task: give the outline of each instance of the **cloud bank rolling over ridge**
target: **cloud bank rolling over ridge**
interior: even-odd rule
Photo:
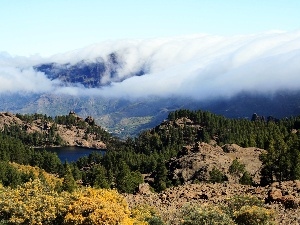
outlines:
[[[152,96],[164,97],[177,96],[190,97],[201,100],[220,97],[230,97],[243,91],[266,94],[271,94],[278,90],[300,90],[300,31],[290,32],[282,32],[276,31],[258,34],[239,36],[217,36],[204,34],[185,37],[155,39],[110,41],[93,45],[80,49],[46,58],[36,56],[28,58],[22,57],[11,57],[6,54],[0,54],[0,93],[15,93],[19,92],[34,93],[45,93],[50,92],[59,94],[84,95],[97,95],[109,97],[115,97],[136,98]],[[123,63],[118,70],[116,75],[121,82],[113,82],[108,86],[97,88],[85,88],[80,85],[65,85],[61,81],[48,79],[45,74],[34,70],[33,66],[44,63],[76,63],[82,61],[93,62],[99,57],[106,59],[110,53],[115,53]],[[131,75],[142,69],[146,71],[146,75],[138,76]],[[112,79],[107,75],[106,80]]]

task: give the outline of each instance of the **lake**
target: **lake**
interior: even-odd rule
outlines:
[[[87,156],[93,152],[98,152],[104,154],[105,150],[105,149],[102,150],[98,149],[94,149],[81,147],[76,147],[45,147],[45,150],[56,153],[61,161],[63,162],[67,161],[68,162],[76,161],[77,160],[81,157]]]

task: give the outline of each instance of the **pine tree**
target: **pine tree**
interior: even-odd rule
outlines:
[[[163,159],[159,159],[157,163],[156,171],[154,179],[154,186],[155,190],[159,192],[165,190],[167,187],[167,172],[168,172]]]
[[[106,189],[110,188],[110,184],[109,184],[106,176],[107,172],[105,168],[103,166],[99,165],[97,165],[94,169],[93,173],[95,173],[95,178],[93,186],[99,188],[106,188]]]
[[[72,171],[69,165],[69,164],[66,163],[65,166],[65,174],[63,178],[62,189],[63,191],[72,192],[77,188],[77,185],[72,173]]]

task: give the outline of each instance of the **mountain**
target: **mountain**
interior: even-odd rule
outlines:
[[[121,78],[117,76],[118,70],[122,68],[123,61],[119,59],[118,55],[114,53],[108,54],[108,59],[106,60],[101,57],[97,57],[93,62],[86,62],[83,60],[74,64],[66,63],[62,64],[53,62],[34,66],[35,71],[43,72],[49,79],[53,80],[57,79],[67,84],[80,84],[87,88],[94,88],[103,86],[108,85],[113,82],[120,82],[127,78]],[[145,74],[143,68],[131,74],[127,74],[128,77],[135,76],[140,76]]]
[[[71,110],[83,117],[90,115],[94,117],[96,122],[111,132],[122,136],[135,135],[144,129],[152,127],[166,118],[169,112],[181,108],[207,110],[233,118],[250,118],[253,112],[266,117],[271,115],[278,118],[287,117],[300,114],[300,65],[300,32],[269,32],[251,35],[226,37],[203,34],[192,36],[168,38],[158,38],[143,40],[130,40],[110,41],[96,44],[72,51],[45,58],[36,56],[28,57],[12,57],[6,54],[0,54],[0,111],[10,111],[16,113],[40,113],[53,116],[66,114]]]
[[[167,118],[169,112],[183,108],[194,110],[200,109],[210,111],[231,118],[246,118],[250,119],[253,113],[263,116],[272,116],[276,118],[280,118],[300,115],[300,92],[279,92],[271,97],[244,93],[229,99],[220,99],[212,101],[198,101],[193,99],[181,98],[151,98],[136,100],[120,99],[91,96],[80,97],[76,96],[48,94],[36,95],[22,95],[18,94],[12,95],[1,95],[0,98],[1,103],[0,107],[0,111],[10,111],[14,113],[37,113],[46,114],[54,117],[57,115],[65,115],[72,111],[84,118],[90,115],[95,118],[96,123],[100,125],[109,131],[121,137],[132,136],[136,135],[142,130],[151,128]]]

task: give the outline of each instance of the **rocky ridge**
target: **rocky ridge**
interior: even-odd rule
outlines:
[[[196,180],[200,182],[203,181],[209,181],[210,172],[215,168],[222,172],[226,177],[229,183],[236,183],[242,174],[236,175],[229,174],[229,168],[235,158],[241,163],[245,165],[245,170],[252,176],[254,183],[260,183],[260,171],[262,164],[259,159],[259,155],[266,150],[253,147],[243,148],[235,144],[227,144],[221,147],[217,145],[213,142],[209,144],[202,142],[201,143],[197,142],[194,146],[185,146],[179,153],[177,157],[173,158],[168,162],[169,176],[171,180],[179,180],[183,183],[190,183]]]
[[[76,146],[92,148],[101,149],[106,149],[106,144],[102,141],[98,139],[96,134],[92,133],[86,133],[86,129],[82,128],[78,126],[57,124],[56,127],[56,133],[62,138],[64,143],[68,146]],[[15,115],[7,112],[0,112],[0,129],[3,130],[5,125],[8,126],[13,125],[17,125],[25,129],[27,133],[40,132],[47,132],[54,123],[52,122],[44,122],[40,119],[36,119],[29,123],[22,120]],[[87,117],[85,120],[75,114],[74,115],[76,120],[80,120],[87,125],[94,121],[92,117]]]

